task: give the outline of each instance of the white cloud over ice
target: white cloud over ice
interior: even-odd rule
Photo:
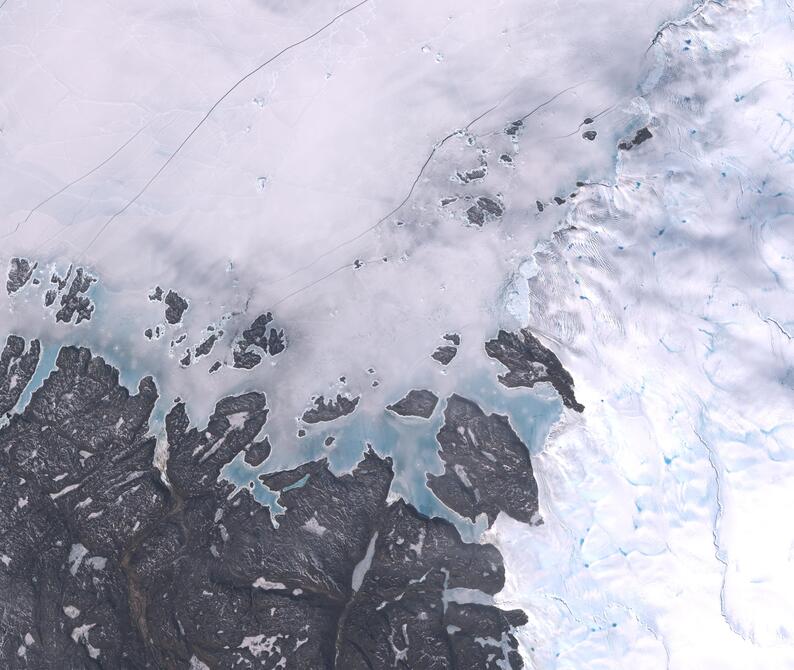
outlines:
[[[573,377],[586,414],[565,413],[534,460],[545,525],[528,528],[503,517],[489,534],[506,556],[509,586],[499,598],[530,613],[530,624],[521,632],[525,659],[536,668],[794,668],[792,481],[792,195],[794,147],[792,11],[784,2],[582,2],[363,2],[327,2],[25,3],[8,0],[0,9],[0,265],[20,255],[37,261],[40,281],[76,262],[98,275],[93,319],[78,326],[55,325],[34,285],[1,299],[0,331],[41,337],[49,363],[59,343],[85,343],[121,368],[126,384],[153,372],[166,410],[175,396],[186,398],[193,422],[201,423],[220,396],[253,388],[267,393],[274,463],[294,463],[312,452],[295,438],[296,422],[314,394],[361,394],[352,432],[363,440],[381,434],[382,408],[420,383],[442,395],[479,385],[495,369],[485,360],[481,343],[501,326],[527,325],[553,348]],[[210,377],[206,370],[215,358],[231,364],[230,345],[258,314],[270,310],[288,335],[288,352],[246,373],[226,366]],[[191,301],[183,325],[165,325],[162,304],[146,299],[154,285],[176,289]],[[182,369],[178,358],[208,335],[208,325],[225,330],[212,355]],[[446,332],[461,333],[460,353],[447,369],[428,358]],[[466,212],[482,196],[504,211],[473,226]],[[616,146],[647,125],[654,137],[626,152]],[[159,323],[166,335],[149,341],[142,332]],[[519,118],[524,122],[515,136],[504,131]]]

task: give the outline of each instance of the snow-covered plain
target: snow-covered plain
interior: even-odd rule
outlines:
[[[792,246],[794,127],[792,9],[783,1],[578,3],[502,2],[264,2],[86,3],[7,0],[0,8],[0,264],[17,255],[37,260],[44,285],[51,269],[79,263],[97,274],[94,318],[77,326],[55,325],[36,286],[2,299],[1,331],[41,337],[50,366],[59,343],[84,343],[120,367],[127,385],[152,372],[161,391],[160,414],[180,395],[199,424],[221,396],[252,388],[267,392],[275,465],[314,457],[324,434],[315,427],[304,442],[295,439],[296,421],[315,393],[348,392],[362,399],[345,426],[360,441],[336,456],[343,469],[366,438],[397,459],[404,443],[377,445],[384,406],[420,383],[442,395],[480,385],[490,366],[481,345],[499,327],[527,326],[543,337],[574,377],[584,416],[565,411],[534,460],[545,524],[529,528],[502,516],[485,537],[499,545],[508,566],[508,586],[496,600],[526,609],[531,621],[521,632],[525,660],[533,668],[794,668],[794,527],[788,517],[794,498]],[[226,367],[210,377],[206,370],[215,357],[230,364],[229,345],[257,314],[270,309],[287,333],[288,351],[248,373]],[[150,342],[143,330],[163,321],[162,304],[146,299],[153,286],[174,287],[191,301],[183,323]],[[504,205],[504,216],[474,227],[450,196],[491,197]],[[185,348],[199,343],[211,323],[226,330],[213,355],[184,369],[177,363]],[[447,369],[428,358],[442,334],[461,333],[460,353]],[[654,138],[625,152],[616,145],[647,125]],[[475,169],[486,161],[486,177],[464,184],[455,173]],[[510,411],[516,401],[487,396],[488,411]],[[538,419],[512,417],[524,439]],[[403,484],[410,492],[425,474],[420,466]],[[525,124],[515,137],[503,130],[520,117]],[[599,133],[593,142],[581,136],[590,126]],[[168,346],[182,332],[184,345]]]
[[[613,174],[567,212],[562,228],[536,250],[537,274],[529,281],[529,323],[559,342],[588,410],[581,421],[568,416],[556,426],[535,466],[540,468],[546,525],[529,531],[503,517],[493,533],[512,565],[512,585],[503,601],[527,606],[533,621],[524,634],[538,668],[794,668],[794,528],[789,517],[794,501],[792,291],[792,194],[794,149],[791,10],[784,3],[708,3],[702,12],[664,34],[639,88],[647,122],[658,140],[619,158]]]

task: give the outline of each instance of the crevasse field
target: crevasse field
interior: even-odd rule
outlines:
[[[41,345],[30,370],[9,339],[0,366],[0,667],[63,668],[301,668],[794,669],[794,6],[782,0],[523,2],[247,1],[145,3],[8,0],[0,4],[0,266],[8,270],[7,290],[0,290],[0,345],[10,334]],[[510,388],[498,379],[506,370],[484,343],[525,328],[554,359],[524,359],[525,373],[540,381]],[[509,421],[509,436],[495,422],[454,424],[454,393]],[[388,410],[412,389],[431,389],[438,402],[423,419]],[[69,371],[61,347],[84,347],[119,372]],[[390,468],[380,499],[375,479],[355,488],[368,449]],[[556,363],[569,373],[581,413],[548,378]],[[315,401],[336,399],[346,408],[329,418]],[[264,339],[254,342],[255,318],[268,314]],[[430,356],[445,346],[455,351],[446,364]]]

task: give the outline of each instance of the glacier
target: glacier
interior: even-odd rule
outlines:
[[[576,373],[584,403],[599,410],[579,421],[557,423],[538,462],[548,490],[544,515],[557,521],[529,532],[506,518],[493,530],[515,573],[503,602],[526,604],[532,620],[524,635],[538,667],[791,668],[792,580],[789,569],[794,538],[785,517],[791,504],[791,350],[790,252],[792,143],[786,110],[791,108],[790,7],[771,3],[714,3],[675,23],[655,47],[656,54],[641,85],[643,115],[661,141],[642,152],[620,154],[613,173],[566,214],[558,235],[535,248],[536,274],[528,281],[529,322],[564,344],[563,362]]]

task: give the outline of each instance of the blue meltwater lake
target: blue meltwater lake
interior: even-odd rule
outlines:
[[[435,438],[444,421],[443,412],[446,406],[446,396],[442,396],[430,419],[402,418],[384,409],[379,413],[357,412],[329,424],[326,430],[311,433],[302,439],[299,454],[290,445],[274,444],[271,456],[258,468],[248,465],[241,453],[223,469],[221,476],[242,489],[248,489],[258,502],[269,507],[276,518],[286,510],[279,502],[280,491],[271,491],[256,478],[259,474],[295,467],[305,461],[326,457],[333,472],[337,474],[351,471],[361,459],[368,443],[380,456],[391,456],[394,462],[395,477],[392,486],[392,493],[401,496],[426,515],[443,517],[454,523],[466,540],[476,540],[486,527],[484,516],[475,523],[461,517],[441,503],[426,485],[426,473],[443,473],[443,463],[437,454],[439,446]],[[542,385],[537,390],[523,389],[507,389],[497,382],[493,369],[457,381],[454,392],[475,401],[486,413],[508,415],[511,425],[533,456],[541,451],[551,427],[559,418],[562,405],[550,386]],[[324,440],[329,431],[336,437],[332,445],[326,447]],[[419,383],[418,388],[433,388]],[[306,484],[304,479],[293,486]]]

